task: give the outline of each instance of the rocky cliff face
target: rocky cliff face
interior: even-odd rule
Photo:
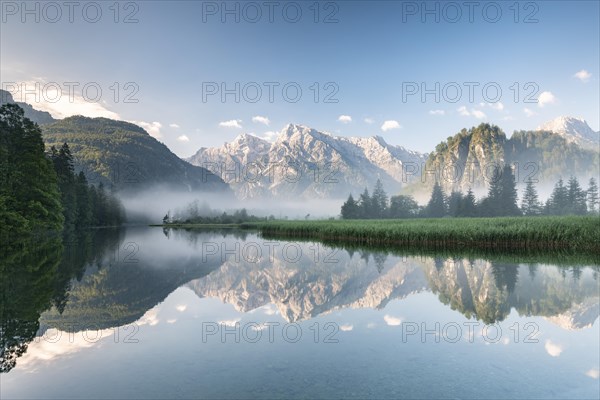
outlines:
[[[464,129],[454,136],[439,144],[429,156],[424,170],[425,176],[420,186],[431,187],[436,177],[446,192],[454,190],[465,192],[470,188],[486,190],[493,176],[494,168],[506,164],[512,165],[517,184],[524,184],[529,177],[542,183],[552,185],[561,178],[566,179],[575,175],[585,182],[591,177],[597,175],[600,153],[589,148],[580,146],[576,137],[568,133],[560,134],[545,130],[516,132],[508,139],[502,130],[495,125],[482,124],[468,130]]]

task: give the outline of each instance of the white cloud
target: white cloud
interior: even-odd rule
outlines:
[[[162,128],[162,124],[159,122],[131,121],[127,121],[129,122],[138,125],[146,130],[150,135],[151,136],[155,138],[161,138],[162,136],[160,129]]]
[[[471,113],[474,117],[478,119],[482,119],[486,118],[486,114],[481,111],[476,109],[472,109],[471,112]]]
[[[437,110],[430,110],[429,113],[431,115],[445,115],[445,111],[443,110],[435,109]]]
[[[384,132],[395,129],[401,129],[402,127],[397,120],[387,120],[382,124],[381,129]]]
[[[49,364],[58,359],[73,355],[73,354],[92,347],[102,339],[112,338],[114,334],[114,329],[96,330],[89,330],[73,333],[61,331],[54,328],[49,328],[41,338],[37,338],[28,345],[28,350],[22,357],[17,360],[17,365],[21,371],[33,372],[45,364]]]
[[[177,311],[182,312],[183,312],[187,309],[187,305],[177,305],[176,308]]]
[[[233,327],[241,321],[240,317],[235,319],[218,321],[219,324],[222,325],[230,327]]]
[[[279,312],[275,305],[273,304],[268,304],[260,308],[263,310],[264,314],[271,316],[272,315],[278,314]]]
[[[270,121],[268,117],[260,116],[255,116],[252,118],[252,122],[257,123],[263,124],[269,127]]]
[[[278,133],[274,131],[266,131],[262,136],[258,136],[265,140],[270,142],[274,142],[278,135]]]
[[[15,92],[8,87],[4,87],[12,94],[15,101],[20,102],[25,102],[31,104],[35,109],[48,112],[55,118],[60,119],[76,115],[80,115],[93,118],[101,117],[118,120],[121,119],[118,113],[111,111],[105,107],[106,103],[99,100],[95,101],[94,97],[97,96],[91,88],[85,97],[77,93],[77,87],[70,89],[74,92],[71,94],[69,88],[64,88],[59,85],[52,82],[47,82],[41,78],[35,78],[38,80],[23,82],[20,85],[20,91],[17,87]],[[24,93],[32,91],[36,94],[34,95]]]
[[[457,109],[457,110],[461,116],[470,116],[470,113],[465,106],[461,106],[461,107]]]
[[[587,376],[594,379],[599,379],[600,377],[600,371],[597,369],[590,369],[584,374]]]
[[[242,120],[231,120],[227,121],[224,121],[219,123],[219,125],[220,127],[231,128],[241,129],[242,128],[241,124]]]
[[[373,124],[375,122],[372,118],[368,118],[368,117],[364,119],[364,122],[368,124]]]
[[[178,141],[185,142],[189,142],[190,139],[189,138],[187,135],[180,135],[177,139]]]
[[[386,314],[384,317],[384,321],[385,321],[387,325],[392,326],[399,326],[401,323],[402,322],[400,318],[394,317]]]
[[[573,76],[583,82],[587,82],[591,78],[592,74],[587,71],[588,70],[582,69],[573,75]]]
[[[157,316],[158,312],[158,310],[155,306],[155,308],[149,310],[135,323],[138,325],[147,325],[154,326],[158,324],[160,322]]]
[[[169,324],[173,324],[178,320],[176,319],[168,319],[165,321]]]
[[[544,91],[539,95],[538,100],[538,105],[539,107],[543,107],[548,104],[552,104],[556,102],[556,98],[552,93],[548,91]]]
[[[563,349],[559,344],[554,343],[550,340],[545,341],[545,349],[549,355],[553,357],[557,357],[562,353]]]
[[[530,109],[528,108],[524,108],[524,112],[527,117],[531,117],[535,115],[536,115],[536,113]]]
[[[489,106],[493,109],[500,111],[504,110],[504,106],[503,103],[499,102],[495,102],[497,103],[488,103]]]
[[[466,106],[462,106],[457,109],[459,115],[464,116],[472,116],[478,119],[482,119],[486,118],[486,114],[485,113],[481,111],[476,109],[472,109],[469,111]]]
[[[349,324],[343,324],[345,325],[341,325],[340,328],[341,331],[352,331],[353,329],[353,325]]]
[[[511,121],[515,119],[513,117],[509,115],[510,116],[507,116],[503,117],[503,120],[507,121]]]
[[[171,128],[174,128],[177,129],[181,127],[178,125],[179,124],[173,123],[169,125]]]
[[[352,122],[352,117],[348,115],[341,115],[338,117],[338,121],[346,124]]]

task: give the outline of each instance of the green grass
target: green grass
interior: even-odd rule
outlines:
[[[495,250],[545,250],[578,252],[596,255],[600,253],[600,216],[564,216],[562,217],[513,217],[491,218],[460,218],[384,220],[288,221],[273,221],[254,223],[245,223],[240,226],[245,229],[257,229],[264,235],[272,237],[301,238],[340,243],[350,243],[375,246],[388,245],[403,247],[418,247],[430,249],[441,249],[464,248]]]

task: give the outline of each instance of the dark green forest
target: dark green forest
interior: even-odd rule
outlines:
[[[356,201],[351,194],[341,208],[341,219],[380,219],[466,217],[484,217],[552,215],[576,215],[597,214],[599,209],[599,195],[597,182],[594,178],[590,178],[587,189],[583,188],[575,177],[571,177],[566,184],[561,179],[557,182],[551,195],[546,202],[540,202],[534,183],[531,179],[528,180],[519,205],[515,177],[510,166],[506,165],[502,168],[497,167],[494,171],[486,197],[477,200],[470,188],[466,194],[456,190],[447,195],[439,183],[435,183],[429,200],[426,206],[420,206],[411,195],[396,195],[389,199],[380,180],[376,182],[372,196],[366,188]]]
[[[97,186],[89,185],[83,173],[75,174],[73,157],[67,143],[63,143],[59,149],[53,146],[46,150],[40,127],[24,116],[23,109],[14,104],[5,104],[0,109],[0,210],[0,237],[4,243],[27,234],[45,231],[68,231],[79,228],[120,225],[125,219],[124,210],[119,200],[105,189],[101,184]]]

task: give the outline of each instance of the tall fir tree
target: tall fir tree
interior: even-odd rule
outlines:
[[[77,198],[73,158],[71,152],[67,143],[64,143],[58,151],[53,146],[50,153],[58,179],[58,184],[61,195],[65,225],[69,229],[75,228],[78,224],[77,217]]]
[[[453,217],[457,217],[462,216],[463,212],[463,196],[461,192],[456,191],[452,191],[448,199],[448,215]]]
[[[507,216],[513,216],[522,215],[517,203],[518,198],[515,177],[511,166],[507,164],[504,167],[502,172],[500,189],[501,187],[500,198],[500,215]]]
[[[388,207],[388,197],[379,178],[377,180],[373,191],[372,200],[372,212],[374,218],[385,218],[387,213]]]
[[[87,227],[92,225],[93,210],[90,196],[90,192],[87,180],[82,170],[77,176],[75,184],[76,188],[77,206],[77,216],[76,223],[77,227]]]
[[[567,214],[569,210],[568,197],[568,191],[564,184],[563,180],[559,179],[555,186],[551,195],[547,202],[547,213],[551,215],[563,215]]]
[[[446,209],[446,205],[445,196],[442,189],[440,184],[436,181],[433,188],[431,197],[426,207],[425,212],[425,216],[433,218],[437,218],[445,216],[447,212]]]
[[[477,210],[476,199],[474,194],[470,186],[463,200],[463,207],[462,216],[469,217],[473,217],[477,215]]]
[[[58,188],[56,174],[44,151],[44,144],[39,126],[23,116],[25,111],[16,104],[5,104],[0,107],[0,171],[1,175],[0,198],[0,240],[8,240],[9,231],[11,237],[37,230],[58,230],[62,229],[64,221],[60,194]]]
[[[541,212],[541,206],[539,202],[539,198],[533,180],[529,177],[526,183],[526,187],[523,196],[521,206],[522,213],[527,216],[539,215]]]
[[[357,203],[354,199],[352,195],[353,194],[350,194],[346,202],[342,205],[341,210],[341,215],[342,219],[357,219],[359,216],[359,207]]]
[[[596,213],[599,211],[599,195],[598,186],[596,180],[592,177],[589,181],[588,185],[587,194],[587,204],[589,212]]]
[[[359,214],[359,218],[367,219],[372,218],[372,200],[367,188],[365,189],[359,198],[358,205]]]
[[[581,187],[576,177],[572,176],[569,180],[567,184],[567,189],[568,195],[567,195],[569,207],[569,214],[582,215],[587,214],[587,204],[586,193]]]

